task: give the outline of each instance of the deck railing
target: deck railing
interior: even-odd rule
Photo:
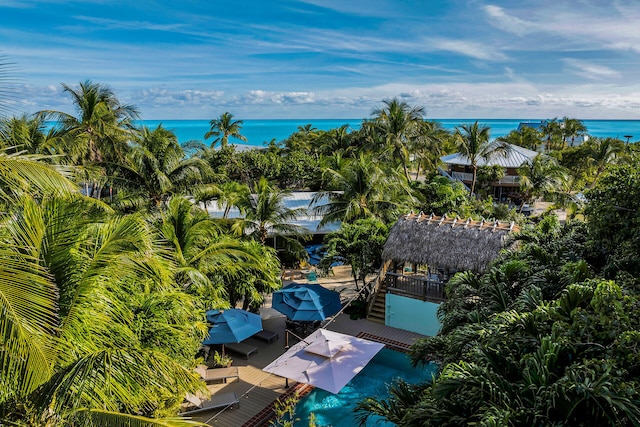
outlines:
[[[398,274],[396,273],[387,272],[384,279],[387,288],[387,292],[400,295],[423,300],[426,301],[441,302],[445,300],[444,287],[444,283],[439,280],[423,276]]]
[[[453,179],[465,182],[471,182],[473,178],[473,174],[471,173],[459,172],[453,171],[449,173]],[[510,184],[514,185],[519,183],[520,177],[518,176],[506,175],[499,180],[493,183],[496,185],[503,185]]]

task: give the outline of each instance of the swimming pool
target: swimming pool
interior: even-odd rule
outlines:
[[[411,365],[407,356],[403,353],[386,348],[384,348],[375,356],[359,374],[355,377],[336,395],[317,388],[300,400],[296,408],[296,418],[300,420],[295,423],[296,427],[307,427],[310,414],[315,414],[317,426],[352,427],[357,425],[353,410],[363,398],[371,396],[379,396],[381,400],[388,398],[387,385],[399,377],[411,383],[417,383],[429,380],[437,367],[433,364],[415,369]],[[393,424],[372,416],[368,419],[367,426],[389,427]]]

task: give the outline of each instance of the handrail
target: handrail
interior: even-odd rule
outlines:
[[[377,294],[380,287],[380,284],[382,280],[380,274],[378,274],[375,279],[371,281],[372,285],[370,290],[369,299],[367,306],[366,312],[366,316],[369,316],[375,304],[377,298]]]
[[[441,301],[445,301],[444,284],[441,280],[434,280],[427,277],[409,276],[397,273],[387,272],[384,280],[387,286],[387,292],[397,294],[418,298],[424,300]]]
[[[368,287],[372,283],[376,282],[379,277],[379,273],[377,278],[371,281],[367,285],[367,283],[354,295],[351,298],[351,299],[344,303],[342,307],[338,312],[322,321],[321,320],[320,327],[323,328],[327,328],[333,322],[334,322],[338,315],[342,314],[346,308],[350,306],[350,304],[358,298]]]

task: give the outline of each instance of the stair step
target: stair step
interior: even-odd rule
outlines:
[[[379,283],[378,288],[373,298],[375,298],[373,305],[372,304],[370,312],[366,319],[381,324],[385,324],[386,310],[386,300],[385,296],[386,292],[386,285],[383,283]]]

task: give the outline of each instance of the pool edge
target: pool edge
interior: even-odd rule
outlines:
[[[274,410],[276,402],[283,400],[297,392],[301,398],[302,397],[310,393],[314,388],[313,386],[302,383],[298,383],[289,389],[264,408],[257,414],[241,426],[244,427],[257,427],[265,425],[276,418],[276,415]],[[393,350],[408,353],[410,349],[410,345],[383,337],[363,332],[360,332],[356,337],[378,342]]]

